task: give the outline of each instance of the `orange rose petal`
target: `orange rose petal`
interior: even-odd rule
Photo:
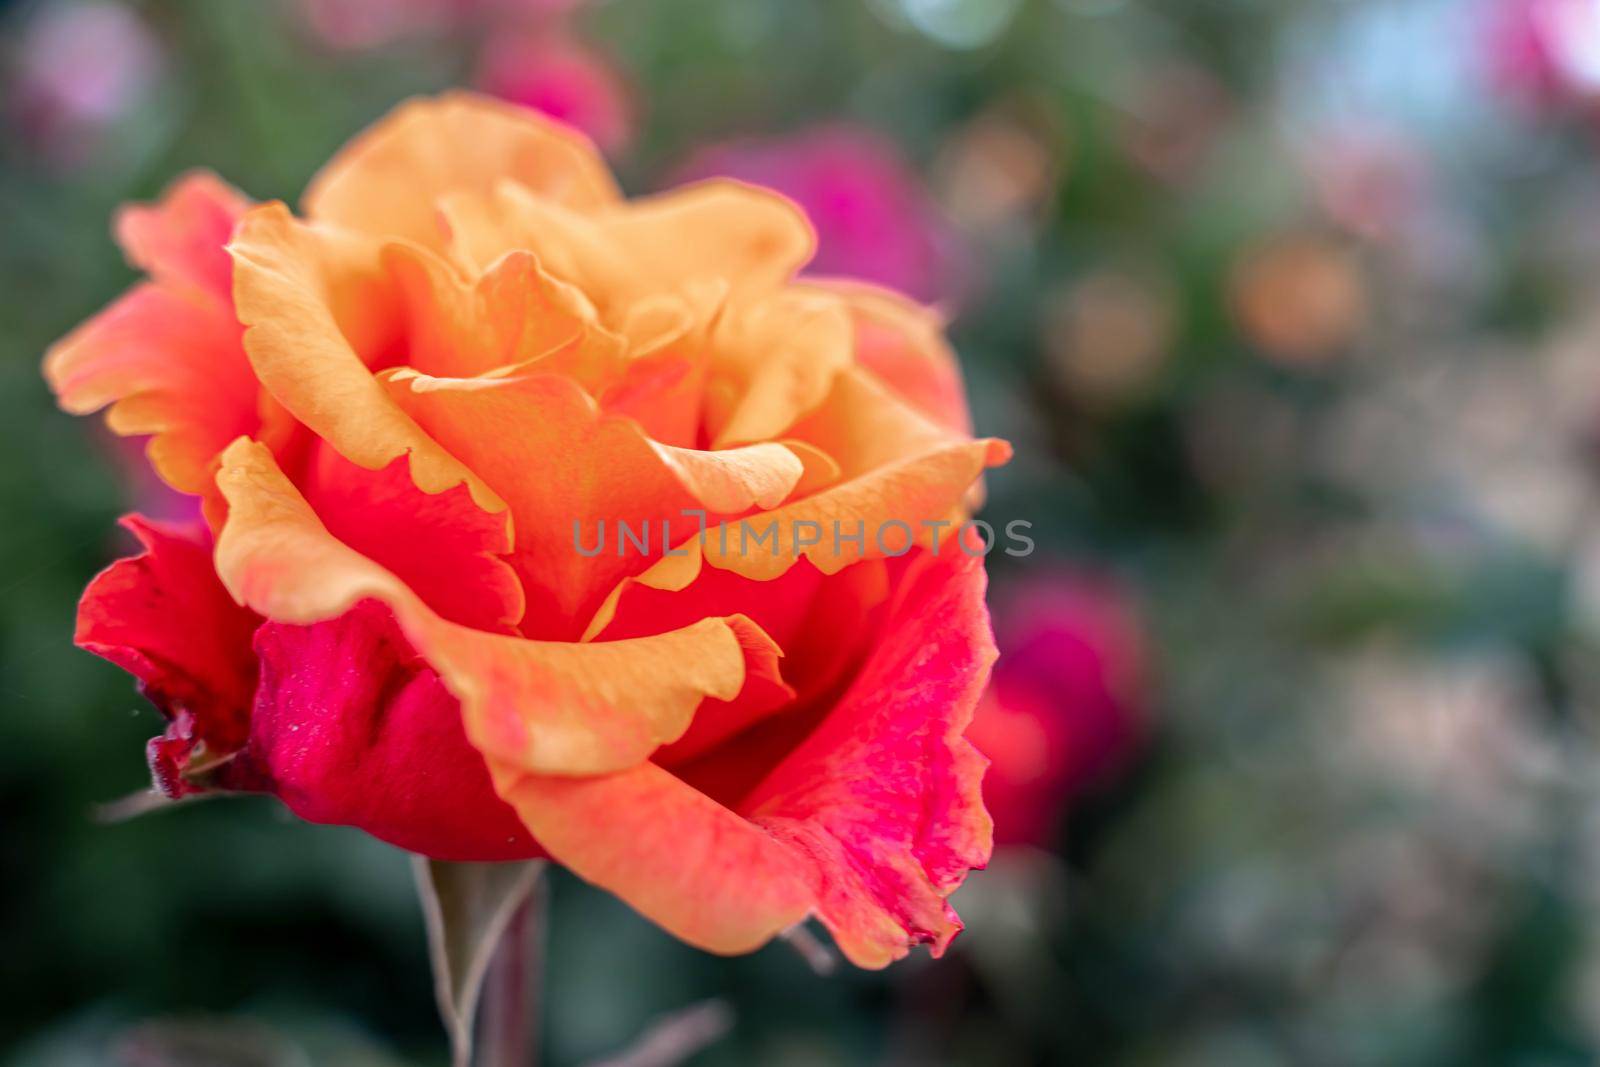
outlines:
[[[735,514],[753,507],[768,510],[780,505],[800,481],[807,467],[797,454],[783,443],[768,442],[722,451],[705,451],[665,445],[647,439],[648,445],[662,463],[709,513]]]
[[[812,495],[836,483],[842,475],[842,468],[834,458],[813,444],[793,438],[785,437],[778,442],[795,454],[801,460],[803,472],[799,480],[790,491],[789,500],[796,500]]]
[[[781,579],[801,558],[808,560],[825,575],[833,575],[862,560],[900,557],[915,548],[942,548],[954,542],[965,515],[963,503],[983,468],[1004,464],[1011,455],[1009,443],[996,439],[944,441],[919,454],[888,464],[812,496],[732,522],[713,525],[681,542],[675,550],[639,573],[622,578],[597,605],[579,640],[592,640],[612,624],[621,598],[636,585],[659,591],[679,592],[697,581],[705,564],[760,582]],[[852,538],[859,530],[862,536],[858,546]]]
[[[741,617],[709,618],[673,632],[625,641],[584,644],[538,642],[471,629],[441,618],[394,575],[333,537],[262,445],[242,439],[225,450],[217,482],[230,508],[216,547],[217,572],[234,599],[274,621],[303,624],[336,617],[363,600],[376,599],[390,606],[406,637],[435,668],[461,703],[468,736],[482,752],[512,767],[545,775],[599,775],[639,764],[658,746],[683,735],[703,697],[731,700],[742,690],[747,674],[774,675],[777,650],[752,622]]]
[[[854,366],[839,374],[825,403],[790,429],[791,434],[818,447],[839,461],[843,476],[849,479],[968,438],[966,434],[955,434],[891,388],[864,366]],[[976,479],[948,518],[958,523],[981,506],[985,490],[981,479]],[[1005,462],[1010,456],[1009,445],[990,466]]]
[[[691,447],[698,439],[700,393],[704,375],[704,361],[686,347],[673,346],[627,362],[618,380],[595,396],[605,413],[633,419],[652,440],[681,447]]]
[[[664,291],[715,279],[726,282],[730,293],[767,290],[788,280],[814,256],[817,236],[803,210],[777,192],[730,179],[718,178],[685,186],[663,193],[622,203],[599,217],[602,238],[619,249],[626,259]]]
[[[522,220],[510,193],[502,194],[502,186],[498,184],[487,192],[446,192],[439,197],[437,205],[438,222],[444,234],[443,254],[467,276],[478,276],[505,254],[512,251],[539,251],[521,231]],[[562,272],[563,279],[584,288],[570,273]]]
[[[853,478],[915,455],[922,454],[956,442],[972,440],[967,434],[954,434],[927,417],[864,368],[853,366],[836,375],[825,402],[790,428],[790,435],[823,451],[839,463],[843,477]]]
[[[394,243],[383,250],[383,258],[402,293],[407,323],[408,365],[422,372],[443,377],[468,377],[544,357],[594,390],[614,378],[622,357],[623,340],[600,327],[595,310],[578,290],[548,275],[530,252],[509,252],[469,283],[449,263],[423,248]]]
[[[944,334],[944,318],[937,310],[921,305],[897,292],[859,281],[817,279],[803,284],[838,296],[848,305],[855,327],[854,354],[857,364],[865,368],[923,414],[951,433],[970,435],[972,429],[958,362]]]
[[[655,590],[674,592],[681,591],[697,579],[703,570],[703,556],[698,544],[700,534],[696,533],[670,553],[666,554],[639,574],[621,578],[598,605],[579,638],[583,642],[592,641],[612,623],[622,597],[637,584]]]
[[[607,412],[634,418],[653,440],[692,448],[700,442],[702,405],[708,361],[705,324],[712,321],[725,296],[725,286],[709,283],[683,294],[662,294],[645,298],[632,305],[618,328],[628,340],[629,359],[617,381],[595,396]]]
[[[688,943],[708,951],[732,955],[754,950],[776,933],[802,920],[814,904],[809,872],[802,858],[759,828],[654,764],[646,763],[614,775],[576,780],[523,774],[491,759],[490,764],[498,793],[514,807],[530,831],[556,860],[580,877],[613,892],[645,916]]]
[[[147,450],[158,475],[179,491],[201,494],[209,487],[209,470],[216,453],[237,435],[256,431],[259,389],[240,346],[240,331],[231,309],[231,265],[224,248],[239,217],[249,208],[249,200],[210,173],[196,172],[176,180],[156,203],[130,205],[119,211],[114,230],[131,263],[149,273],[154,281],[138,285],[49,350],[43,370],[63,409],[80,415],[111,404],[106,423],[121,435],[153,435]]]
[[[489,193],[502,180],[515,180],[540,196],[586,211],[616,202],[620,195],[605,164],[591,142],[580,132],[534,112],[473,94],[457,92],[430,99],[418,98],[399,106],[341,150],[311,181],[302,202],[306,215],[378,235],[408,239],[436,249],[444,248],[445,235],[438,213],[438,200],[446,194]]]
[[[915,546],[936,548],[953,540],[982,469],[1006,463],[1012,451],[1005,441],[952,436],[893,396],[869,374],[853,367],[838,375],[824,408],[795,427],[796,432],[810,434],[812,441],[786,437],[782,443],[800,458],[805,469],[786,506],[744,517],[740,522],[711,525],[678,543],[677,550],[638,574],[626,577],[599,603],[583,634],[586,641],[610,624],[619,597],[634,582],[656,590],[680,591],[699,576],[702,561],[756,580],[772,580],[784,574],[802,556],[830,575],[858,560],[903,555]],[[814,442],[820,440],[850,460],[847,469]],[[850,537],[859,530],[863,539],[858,547]],[[796,548],[797,541],[821,540]]]
[[[49,349],[43,371],[63,410],[83,415],[110,404],[106,424],[123,436],[153,435],[147,450],[155,470],[171,487],[195,495],[206,491],[212,459],[233,438],[256,429],[258,386],[240,346],[240,328],[225,305],[196,289],[143,282]]]
[[[622,594],[634,584],[675,593],[701,575],[702,557],[698,539],[704,531],[696,530],[641,573],[621,580],[599,605],[579,640],[589,641],[609,625]],[[777,442],[796,456],[802,467],[800,479],[789,491],[789,499],[800,499],[822,490],[838,481],[838,465],[830,455],[796,439]],[[707,531],[714,529],[707,514]]]
[[[843,302],[828,295],[790,288],[763,299],[737,305],[722,316],[712,336],[712,358],[708,388],[708,419],[715,448],[780,437],[801,417],[823,403],[832,388],[833,377],[851,363],[852,325]]]
[[[608,324],[618,325],[635,302],[652,295],[634,264],[606,238],[596,219],[578,209],[537,195],[517,182],[501,181],[488,190],[454,192],[440,199],[439,215],[447,236],[447,250],[454,260],[471,274],[481,273],[510,251],[531,251],[551,274],[577,287],[595,302]]]
[[[393,343],[378,326],[380,319],[397,317],[394,295],[379,262],[378,246],[357,236],[297,222],[282,204],[268,204],[246,215],[230,247],[235,262],[235,301],[239,319],[246,327],[244,346],[258,379],[285,408],[346,458],[370,470],[378,470],[409,451],[412,475],[423,492],[435,493],[465,481],[476,502],[487,511],[500,511],[504,504],[483,483],[427,435],[388,396],[358,352],[371,357]]]
[[[708,564],[757,580],[769,580],[785,573],[802,556],[826,574],[832,574],[859,560],[904,555],[913,546],[931,546],[937,536],[941,544],[954,540],[956,530],[951,522],[971,486],[986,467],[1000,465],[1010,458],[1010,445],[997,439],[954,441],[883,466],[817,494],[779,508],[708,530],[699,548]],[[859,532],[863,543],[846,540]],[[941,529],[924,524],[945,521]]]
[[[698,305],[708,285],[735,296],[758,293],[783,284],[811,259],[815,249],[815,234],[803,211],[778,193],[727,179],[715,179],[646,198],[618,203],[600,212],[586,212],[580,205],[562,204],[514,182],[502,182],[491,190],[456,191],[440,203],[451,254],[468,269],[482,270],[510,250],[525,249],[535,253],[548,270],[592,295],[611,322],[620,322],[636,303],[665,294],[690,295]]]
[[[674,543],[697,525],[683,510],[698,508],[723,515],[781,501],[804,474],[804,462],[785,447],[770,443],[743,449],[707,452],[665,446],[649,440],[632,420],[604,415],[592,398],[570,380],[543,375],[440,380],[404,368],[384,376],[395,398],[430,433],[508,501],[518,531],[512,561],[542,616],[531,611],[523,626],[526,633],[573,638],[620,578],[644,568],[662,551],[664,537]],[[643,550],[622,542],[621,523],[648,542]],[[601,551],[586,554],[597,543]]]
[[[837,682],[830,664],[859,657],[860,601],[844,592],[857,588],[854,575],[826,576],[804,563],[773,582],[757,583],[724,570],[703,567],[694,578],[692,588],[658,589],[637,581],[623,583],[623,594],[602,636],[607,640],[635,637],[678,628],[703,617],[744,612],[784,650],[781,677],[774,675],[772,684],[748,685],[734,702],[706,701],[686,735],[655,754],[654,761],[669,768],[693,760],[766,717],[797,710],[796,700],[806,701]],[[833,615],[835,607],[849,600],[849,616]],[[803,694],[788,682],[807,687]]]

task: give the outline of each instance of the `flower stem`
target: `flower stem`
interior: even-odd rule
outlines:
[[[514,912],[486,977],[482,1010],[479,1022],[479,1067],[535,1067],[538,1055],[547,896],[547,881],[541,875],[525,901]]]

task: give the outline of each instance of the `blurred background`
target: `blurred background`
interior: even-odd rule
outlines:
[[[972,735],[995,762],[986,787],[1001,846],[954,900],[970,926],[945,959],[821,978],[786,944],[731,961],[693,952],[569,876],[553,879],[542,1063],[575,1066],[616,1054],[663,1015],[714,1001],[694,1064],[1565,1065],[1600,1059],[1600,1052],[1600,64],[1600,6],[1589,0],[260,0],[10,2],[0,5],[0,1063],[22,1067],[212,1067],[216,1065],[442,1065],[446,1059],[406,857],[351,831],[293,824],[270,800],[215,801],[108,825],[95,812],[148,784],[141,748],[159,722],[123,673],[71,647],[74,601],[90,575],[126,548],[111,523],[122,509],[163,506],[135,453],[54,410],[37,371],[43,349],[132,280],[107,235],[110,211],[194,166],[211,167],[255,197],[293,199],[331,150],[405,95],[468,84],[575,122],[598,140],[634,194],[717,172],[777,186],[810,209],[822,234],[818,270],[872,278],[948,308],[981,431],[1011,438],[1018,458],[990,479],[989,522],[1033,521],[1034,556],[990,561],[1002,662]]]

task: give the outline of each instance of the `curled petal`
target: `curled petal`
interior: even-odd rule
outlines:
[[[246,215],[230,248],[235,264],[235,298],[239,320],[247,327],[243,343],[258,378],[280,404],[346,458],[370,470],[382,469],[402,454],[410,453],[412,475],[423,492],[436,493],[465,481],[478,505],[494,512],[504,508],[500,500],[398,408],[372,374],[361,353],[372,358],[394,340],[385,336],[385,321],[396,319],[395,299],[375,244],[346,234],[297,222],[281,204],[268,204]]]
[[[777,507],[800,481],[807,467],[800,457],[784,443],[768,442],[722,451],[708,451],[675,447],[647,441],[659,461],[707,511],[720,514],[740,513],[753,506],[764,510]]]
[[[688,943],[710,951],[731,954],[752,951],[776,933],[802,920],[814,904],[806,861],[769,834],[651,762],[616,774],[589,778],[559,778],[530,775],[490,759],[496,787],[551,856],[579,876],[614,893],[651,920]]]
[[[385,261],[401,289],[407,319],[408,365],[423,373],[448,377],[468,377],[508,366],[528,363],[541,357],[596,391],[614,376],[622,356],[623,340],[598,326],[597,313],[580,291],[546,273],[531,252],[508,252],[475,280],[467,283],[447,261],[420,247],[396,244],[384,249]]]
[[[450,252],[470,270],[481,270],[515,249],[533,251],[549,271],[588,292],[617,323],[635,303],[665,294],[697,296],[709,287],[738,298],[754,297],[783,284],[808,262],[815,250],[815,235],[804,213],[789,200],[769,190],[726,179],[715,179],[641,199],[616,203],[601,211],[586,211],[579,205],[563,204],[515,182],[500,182],[491,189],[455,192],[444,200],[441,209]]]
[[[798,567],[781,579],[762,588],[727,572],[704,569],[688,589],[671,592],[653,589],[627,581],[599,637],[607,641],[662,632],[705,617],[743,610],[784,652],[781,674],[774,672],[773,685],[748,685],[734,702],[706,702],[684,736],[656,754],[655,761],[669,767],[692,759],[769,716],[792,707],[798,691],[787,680],[806,678],[805,663],[795,664],[792,653],[806,645],[804,627],[824,580],[814,568]],[[849,640],[836,640],[835,645],[849,645]]]
[[[944,318],[935,310],[888,289],[861,282],[838,280],[813,280],[806,285],[838,296],[847,304],[855,327],[854,360],[924,415],[949,432],[968,436],[972,431],[959,365],[944,332]]]
[[[611,209],[599,218],[602,234],[641,272],[663,290],[717,279],[727,284],[730,293],[768,290],[792,278],[815,254],[817,236],[803,210],[788,199],[768,189],[720,177],[688,185],[655,196],[632,200]]]
[[[215,551],[218,575],[235,599],[274,621],[307,624],[338,616],[365,598],[388,604],[406,637],[462,703],[468,738],[487,755],[542,774],[572,775],[602,773],[638,763],[659,746],[684,734],[702,698],[732,699],[744,686],[748,660],[756,673],[771,673],[776,649],[746,618],[708,618],[678,631],[630,641],[588,644],[546,643],[474,630],[442,619],[394,575],[331,536],[262,445],[239,440],[225,452],[217,481],[230,509]]]
[[[450,256],[472,276],[484,272],[508,252],[525,251],[533,253],[546,270],[586,293],[609,323],[619,323],[633,303],[650,295],[642,276],[615,245],[607,240],[597,220],[584,210],[536,195],[522,184],[501,180],[488,190],[454,192],[441,198],[439,210]]]
[[[833,574],[860,560],[901,556],[914,548],[954,541],[962,502],[983,469],[1005,462],[1011,453],[1006,442],[993,439],[948,442],[913,457],[884,466],[802,500],[711,529],[689,551],[711,565],[760,581],[782,576],[798,559],[807,559],[825,574]]]
[[[106,417],[111,430],[123,436],[152,435],[147,450],[153,466],[164,481],[180,491],[199,495],[206,490],[214,457],[234,437],[256,431],[259,387],[240,347],[240,329],[227,306],[198,290],[143,282],[52,347],[46,355],[43,372],[63,409],[81,415],[111,404]]]
[[[535,636],[575,637],[601,600],[621,578],[645,568],[662,547],[659,541],[676,524],[681,536],[696,527],[686,508],[728,515],[783,500],[805,473],[805,463],[792,451],[777,443],[709,453],[651,442],[633,420],[605,415],[585,392],[570,380],[546,375],[439,380],[405,369],[386,377],[395,398],[431,436],[472,469],[509,504],[517,533],[512,562],[543,615],[530,613],[523,631]],[[643,550],[623,546],[621,523],[647,542]],[[580,550],[580,542],[598,542],[598,551]]]
[[[712,359],[707,390],[708,422],[715,447],[781,437],[799,418],[821,405],[827,399],[836,375],[851,363],[851,323],[843,303],[831,297],[790,290],[732,310],[720,319],[712,337]]]
[[[315,176],[302,200],[306,215],[379,235],[409,239],[429,247],[442,248],[444,235],[438,215],[438,200],[447,193],[489,193],[497,182],[510,179],[540,196],[584,211],[615,203],[620,197],[607,167],[585,135],[535,112],[471,94],[451,93],[432,99],[418,98],[400,106],[347,145]]]
[[[655,761],[670,768],[695,760],[774,714],[801,714],[835,690],[847,670],[860,662],[874,612],[885,596],[883,561],[870,561],[828,577],[804,561],[770,582],[758,582],[717,568],[699,568],[691,579],[668,580],[659,572],[624,581],[591,626],[591,633],[609,640],[663,632],[704,617],[744,610],[783,650],[781,687],[748,686],[733,703],[706,702],[686,735],[656,754]],[[759,762],[736,755],[729,757],[759,777]],[[646,577],[660,580],[654,587],[645,583]]]
[[[443,618],[478,629],[512,633],[525,608],[523,593],[514,571],[501,559],[511,548],[505,518],[477,507],[463,484],[431,496],[416,487],[407,456],[398,457],[380,471],[369,471],[344,459],[329,448],[319,447],[309,467],[304,492],[315,513],[336,538],[393,573]]]
[[[798,560],[808,560],[825,574],[834,574],[861,560],[900,557],[919,547],[937,550],[957,539],[966,506],[984,469],[1006,462],[1011,446],[1000,439],[970,439],[949,434],[888,393],[870,374],[853,367],[838,375],[825,407],[794,428],[811,442],[791,441],[788,446],[801,457],[826,459],[827,467],[808,468],[798,487],[818,491],[798,494],[783,506],[707,527],[680,545],[679,550],[617,584],[597,606],[585,634],[592,636],[610,624],[619,597],[633,582],[656,590],[680,591],[698,578],[703,563],[761,582],[781,578]]]
[[[790,429],[793,435],[830,455],[839,463],[842,477],[855,478],[889,465],[954,444],[971,440],[968,435],[951,433],[904,401],[871,372],[853,365],[835,376],[825,402]]]
[[[250,642],[260,618],[233,602],[211,566],[209,535],[203,526],[156,523],[133,514],[121,521],[143,546],[142,554],[113,563],[90,583],[79,604],[75,640],[79,646],[122,667],[138,679],[143,692],[171,721],[167,735],[151,743],[151,760],[158,784],[169,796],[181,796],[195,788],[185,780],[191,756],[200,745],[211,759],[229,756],[245,744],[256,665]]]
[[[992,825],[981,801],[980,783],[987,760],[963,737],[988,678],[996,653],[983,600],[985,581],[981,558],[949,552],[915,558],[901,579],[901,600],[891,611],[882,640],[847,693],[815,732],[740,805],[753,821],[808,857],[815,872],[818,914],[853,963],[878,968],[905,954],[910,944],[927,943],[937,956],[962,926],[945,900],[971,869],[986,865],[992,845]]]
[[[169,284],[193,286],[227,304],[231,299],[231,263],[225,249],[236,224],[252,204],[249,199],[208,171],[195,171],[176,179],[157,203],[124,206],[117,214],[114,227],[117,239],[131,263],[158,281]]]
[[[650,298],[634,305],[620,327],[628,338],[629,356],[620,376],[605,390],[595,394],[604,411],[625,416],[635,420],[652,440],[691,448],[699,443],[703,393],[708,362],[702,323],[710,314],[706,307],[720,301],[720,295],[706,292],[707,306],[697,306],[693,300],[673,295]]]

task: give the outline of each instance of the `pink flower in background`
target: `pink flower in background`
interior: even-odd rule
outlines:
[[[16,51],[17,60],[8,89],[7,112],[22,139],[52,163],[75,168],[89,163],[118,123],[150,95],[165,68],[162,48],[143,22],[130,9],[115,3],[81,2],[45,6],[23,27]]]
[[[995,821],[995,843],[1049,845],[1070,798],[1119,767],[1143,733],[1145,660],[1142,630],[1137,614],[1124,592],[1110,580],[1066,572],[1030,579],[1028,585],[995,595],[995,628],[1001,654],[989,689],[966,736],[992,761],[983,784],[985,803]]]
[[[952,235],[919,179],[892,141],[863,126],[832,125],[804,130],[784,138],[732,142],[701,149],[678,174],[678,181],[724,175],[771,188],[800,203],[818,231],[819,247],[809,273],[858,278],[898,290],[924,302],[953,299],[957,287]]]
[[[616,152],[631,139],[633,120],[631,98],[619,73],[604,57],[563,33],[534,31],[496,34],[487,42],[479,61],[476,79],[477,87],[502,99],[534,109],[584,131],[603,149]]]
[[[1541,109],[1595,100],[1600,94],[1600,8],[1590,0],[1493,0],[1485,9],[1484,35],[1489,76],[1503,91],[1527,105]]]

